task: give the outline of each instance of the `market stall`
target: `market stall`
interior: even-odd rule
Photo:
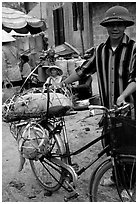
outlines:
[[[2,7],[2,28],[8,32],[10,32],[12,30],[16,31],[18,33],[23,33],[25,34],[29,32],[32,34],[34,34],[38,33],[42,31],[42,29],[44,22],[39,19],[26,14],[20,11],[13,9],[5,7]]]
[[[44,43],[43,44],[45,32],[44,29],[45,28],[46,29],[44,21],[30,15],[29,15],[17,10],[5,7],[2,7],[2,28],[9,33],[16,39],[15,46],[18,50],[20,55],[21,54],[25,54],[24,53],[28,55],[30,60],[29,59],[29,63],[32,68],[32,69],[36,66],[39,59],[39,55],[40,53],[43,49]]]

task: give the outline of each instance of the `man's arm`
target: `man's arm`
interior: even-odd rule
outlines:
[[[80,80],[80,78],[78,74],[77,74],[75,70],[70,76],[61,82],[61,85],[65,83],[66,84],[70,84],[76,81]]]
[[[90,59],[85,61],[81,66],[77,67],[71,75],[61,83],[60,84],[61,86],[64,82],[66,84],[70,84],[76,81],[79,81],[80,80],[82,76],[84,76],[88,74],[93,74],[97,71],[96,68],[96,55],[94,51],[93,54]]]
[[[128,83],[129,83],[127,87],[126,88],[118,98],[117,101],[117,105],[122,105],[120,104],[124,102],[126,97],[130,95],[136,91],[136,53],[133,57],[132,63],[132,67],[131,71],[129,75],[129,79]]]
[[[118,98],[117,101],[117,105],[121,105],[125,100],[126,97],[130,95],[135,91],[136,91],[136,82],[132,81],[131,84],[130,82],[126,88]]]

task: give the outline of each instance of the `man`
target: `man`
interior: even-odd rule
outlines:
[[[100,24],[106,28],[109,35],[108,39],[105,43],[101,43],[97,48],[93,48],[89,51],[93,54],[91,54],[91,58],[83,63],[80,67],[76,68],[73,74],[71,75],[65,80],[62,83],[68,84],[78,80],[83,76],[89,74],[94,74],[97,70],[97,73],[101,103],[104,106],[108,108],[112,108],[116,103],[120,104],[124,99],[129,102],[131,99],[130,95],[132,91],[135,91],[135,75],[135,71],[136,62],[135,64],[136,47],[135,42],[128,37],[124,32],[127,27],[134,25],[134,21],[130,17],[129,11],[125,8],[121,6],[114,6],[106,11],[105,17]],[[105,185],[111,184],[114,182],[109,178],[105,183]],[[131,82],[130,79],[130,73],[134,73],[131,76]],[[130,80],[131,84],[132,85],[128,85]],[[125,93],[125,95],[122,94]],[[133,75],[133,80],[132,78]]]
[[[68,84],[78,80],[83,76],[90,73],[92,74],[97,71],[99,86],[100,96],[101,100],[101,104],[109,108],[110,108],[116,104],[117,99],[121,94],[128,84],[129,78],[129,74],[132,68],[131,65],[136,52],[136,47],[135,42],[128,37],[124,32],[127,27],[134,25],[134,21],[130,18],[128,10],[126,8],[119,6],[115,6],[106,11],[106,16],[100,24],[105,27],[106,27],[109,35],[109,37],[105,43],[101,43],[97,48],[93,48],[95,51],[91,50],[92,54],[90,60],[85,61],[82,66],[77,68],[74,73],[67,78],[64,83]],[[129,101],[129,98],[126,98],[126,101]]]

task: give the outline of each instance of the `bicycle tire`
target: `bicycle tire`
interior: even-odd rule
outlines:
[[[132,168],[132,172],[131,178],[129,183],[129,187],[124,181],[127,175],[125,168],[122,175],[125,177],[121,183],[119,179],[119,183],[118,190],[116,185],[108,186],[103,186],[102,184],[102,180],[111,176],[113,168],[113,163],[112,165],[111,159],[108,158],[98,165],[98,166],[92,174],[90,179],[89,192],[89,198],[90,202],[120,202],[120,201],[124,202],[135,201],[136,181],[135,169],[136,167],[136,160],[135,156],[124,155],[123,157],[123,155],[119,157],[118,161],[121,165],[125,167],[127,163],[128,164],[131,164]],[[123,196],[122,193],[124,189],[126,189],[125,191],[127,192],[126,197]],[[131,197],[127,191],[131,188],[133,195],[132,193]],[[133,179],[133,183],[132,181]]]
[[[42,156],[39,160],[35,161],[36,160],[30,160],[30,164],[33,172],[37,180],[42,187],[48,191],[54,192],[58,190],[62,185],[64,181],[64,169],[50,161],[50,158],[55,157],[61,160],[66,163],[66,158],[64,158],[61,156],[64,152],[65,154],[65,148],[60,135],[56,133],[51,139],[51,145],[54,144],[49,154],[51,155],[49,156]]]

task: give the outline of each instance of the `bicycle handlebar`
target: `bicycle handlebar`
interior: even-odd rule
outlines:
[[[96,105],[92,105],[88,106],[89,110],[92,111],[96,109],[98,110],[102,110],[106,112],[107,114],[116,113],[120,111],[124,110],[129,107],[130,107],[130,104],[128,103],[124,103],[123,106],[118,107],[118,106],[113,107],[115,108],[109,109],[103,106]]]

